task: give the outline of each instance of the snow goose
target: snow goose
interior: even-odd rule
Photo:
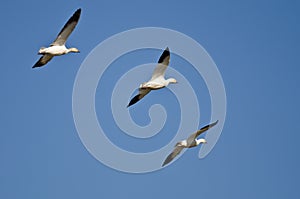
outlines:
[[[202,143],[207,143],[205,139],[201,138],[200,139],[196,139],[199,135],[216,125],[218,122],[218,120],[215,122],[205,126],[199,130],[189,136],[187,140],[183,140],[179,142],[176,144],[174,149],[171,154],[169,154],[162,165],[163,166],[171,162],[183,149],[184,148],[191,148],[197,146]]]
[[[55,56],[66,54],[72,52],[77,53],[80,51],[76,48],[66,48],[65,44],[67,39],[72,32],[76,26],[79,20],[81,12],[81,9],[78,9],[73,15],[67,22],[62,29],[53,43],[47,48],[43,47],[39,50],[38,54],[44,55],[35,63],[35,64],[32,68],[40,67],[46,64]]]
[[[158,64],[155,69],[152,75],[152,78],[147,82],[141,84],[139,88],[139,94],[138,94],[133,98],[131,100],[127,106],[128,107],[136,103],[149,93],[151,90],[155,90],[163,88],[167,86],[171,83],[177,83],[176,79],[172,78],[166,79],[164,77],[166,69],[169,64],[170,58],[170,52],[168,46],[164,51],[159,59]]]

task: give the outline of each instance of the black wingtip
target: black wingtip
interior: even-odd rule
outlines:
[[[33,66],[32,67],[32,68],[36,68],[44,66],[38,63],[37,63]]]
[[[167,158],[163,163],[162,166],[163,167],[168,164],[173,160],[168,157]]]
[[[168,46],[164,51],[159,59],[158,63],[162,63],[166,57],[170,56],[170,52]]]
[[[80,17],[81,13],[81,8],[80,8],[76,10],[72,17],[74,21],[75,20],[78,21]]]
[[[216,121],[201,128],[199,131],[202,133],[213,127],[217,124],[219,120]]]
[[[220,120],[217,120],[213,123],[209,125],[214,126],[219,122],[219,121]]]
[[[166,164],[167,164],[165,160],[162,165],[163,168]]]
[[[71,17],[66,24],[68,24],[74,21],[79,21],[79,20],[81,13],[81,8],[77,9]]]
[[[164,163],[162,164],[162,168],[163,167],[169,163],[169,162],[164,161]]]
[[[46,63],[42,63],[41,61],[43,57],[41,57],[32,67],[32,68],[36,68],[44,66]]]
[[[81,13],[81,8],[79,8],[75,11],[74,15],[80,15]]]
[[[136,103],[140,100],[139,98],[139,94],[137,95],[133,98],[131,100],[127,106],[127,108]]]

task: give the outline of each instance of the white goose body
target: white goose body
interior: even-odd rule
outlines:
[[[38,54],[50,54],[54,56],[58,56],[66,54],[72,52],[80,52],[75,48],[66,48],[65,44],[60,46],[51,46],[47,48],[42,48],[40,49]]]
[[[60,55],[67,54],[69,52],[69,48],[68,50],[65,45],[61,45],[63,46],[51,46],[47,48],[42,48],[39,50],[39,54],[50,54],[54,56],[58,56]]]
[[[190,148],[195,147],[202,143],[206,143],[206,140],[202,138],[201,139],[197,139],[189,141],[190,140],[183,140],[179,142],[178,142],[176,146],[179,146],[185,148]]]
[[[176,80],[174,78],[170,78],[166,80],[167,79],[161,78],[159,79],[151,80],[142,84],[141,84],[139,88],[143,89],[150,88],[151,90],[155,90],[163,88],[167,86],[171,83],[176,83]]]

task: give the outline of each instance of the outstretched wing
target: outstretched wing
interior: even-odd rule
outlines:
[[[133,98],[131,100],[127,106],[128,107],[136,103],[140,100],[152,90],[149,88],[139,88],[139,94],[138,94]]]
[[[46,54],[42,56],[35,64],[32,68],[40,67],[48,63],[53,57],[54,56],[50,54]]]
[[[166,69],[169,64],[170,58],[170,52],[168,46],[164,51],[159,59],[158,64],[155,69],[152,75],[152,77],[150,81],[155,79],[159,77],[164,77]]]
[[[167,157],[162,165],[163,166],[169,163],[182,151],[184,147],[178,146],[176,146],[173,151],[173,152],[168,155],[168,157]]]
[[[210,124],[203,127],[199,130],[191,135],[189,137],[187,140],[188,143],[191,143],[193,141],[201,134],[214,126],[218,123],[218,120],[216,121],[215,122]]]
[[[51,46],[58,46],[65,45],[65,43],[69,36],[72,32],[76,26],[79,20],[81,12],[81,9],[78,9],[67,22],[59,33],[57,37],[53,43],[52,42]]]

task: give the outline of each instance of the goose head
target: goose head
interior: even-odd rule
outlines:
[[[173,84],[178,82],[177,81],[177,80],[173,78],[169,78],[168,80],[167,78],[167,82],[168,84],[173,83]]]
[[[72,47],[74,48],[70,48],[69,47],[68,52],[79,53],[80,51],[76,48]]]
[[[205,139],[201,138],[197,140],[196,141],[197,145],[202,144],[206,144],[207,142]]]

